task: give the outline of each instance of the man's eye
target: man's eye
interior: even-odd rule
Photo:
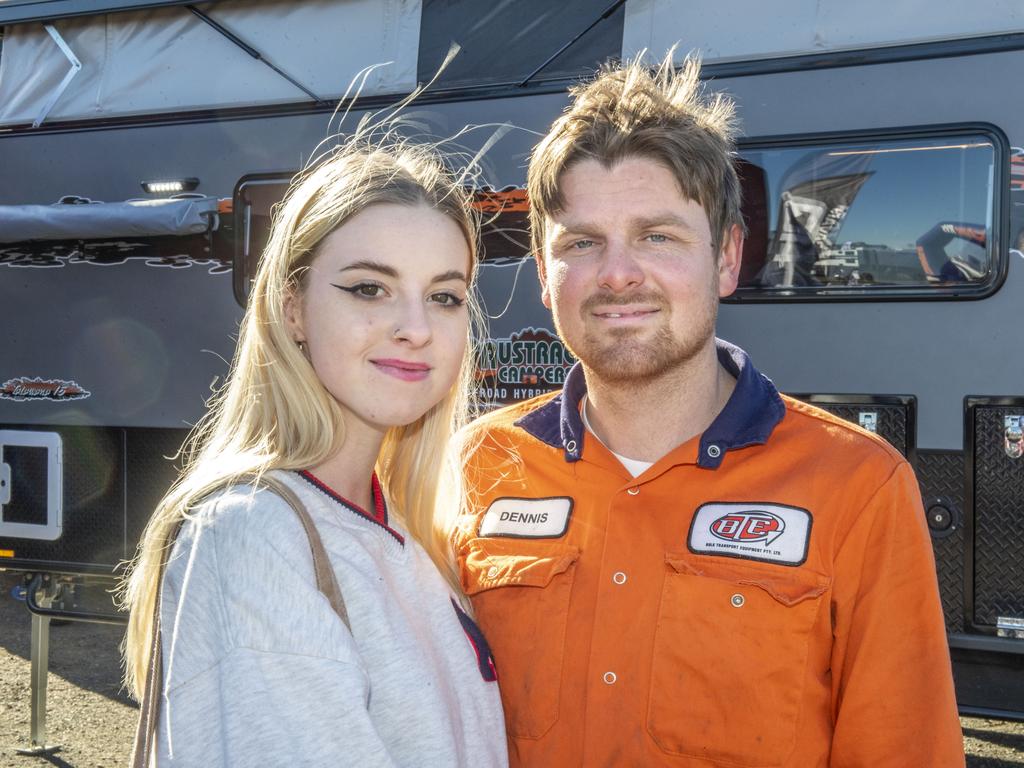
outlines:
[[[466,301],[454,293],[446,292],[434,293],[430,298],[431,301],[445,307],[450,307],[452,308],[462,306]]]
[[[647,239],[651,242],[658,243],[663,243],[668,241],[668,237],[666,235],[658,233],[652,233],[647,235]]]
[[[570,248],[580,250],[588,248],[594,245],[593,241],[585,239],[573,241],[570,245]]]

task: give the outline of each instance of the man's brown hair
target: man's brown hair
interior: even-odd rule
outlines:
[[[708,216],[716,256],[728,228],[735,223],[742,227],[740,186],[733,164],[735,122],[733,102],[722,94],[706,95],[700,83],[700,59],[688,56],[679,69],[672,64],[672,50],[653,72],[639,58],[616,67],[604,67],[593,81],[572,88],[573,102],[532,152],[528,175],[532,248],[536,256],[543,257],[546,218],[564,208],[560,185],[562,174],[577,162],[593,158],[609,168],[627,157],[640,157],[658,162],[672,172],[683,195],[701,204]]]

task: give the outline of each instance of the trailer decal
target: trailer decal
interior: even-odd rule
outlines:
[[[89,397],[91,393],[73,381],[54,379],[31,378],[23,376],[7,380],[0,387],[0,399],[12,400],[21,402],[38,400],[65,401],[84,399]]]
[[[520,401],[552,391],[561,387],[568,371],[575,362],[575,358],[560,339],[548,329],[530,327],[511,333],[508,337],[491,339],[485,342],[481,350],[478,371],[480,397],[486,402],[497,404],[507,404]]]
[[[76,264],[87,264],[99,266],[114,266],[126,264],[130,260],[144,259],[145,266],[181,268],[195,266],[206,266],[210,274],[230,273],[232,269],[232,262],[209,255],[204,236],[200,236],[204,243],[198,248],[203,255],[197,255],[188,249],[196,247],[175,237],[172,242],[151,241],[147,242],[117,241],[94,242],[56,243],[49,242],[23,243],[0,247],[0,266],[26,268],[59,268]]]

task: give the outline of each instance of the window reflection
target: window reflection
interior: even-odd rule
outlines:
[[[793,147],[743,149],[737,166],[744,192],[744,214],[749,231],[740,278],[740,292],[796,295],[859,289],[924,289],[987,283],[993,273],[988,239],[992,221],[995,148],[985,136],[946,137]]]

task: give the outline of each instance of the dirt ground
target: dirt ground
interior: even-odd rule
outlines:
[[[124,631],[121,627],[75,622],[52,626],[51,631],[47,719],[47,743],[61,745],[61,750],[48,758],[19,756],[15,750],[28,746],[30,738],[30,616],[23,603],[12,598],[11,591],[17,580],[10,574],[0,573],[0,768],[30,768],[50,765],[66,768],[108,768],[127,765],[138,710],[121,688],[118,647]],[[967,718],[962,721],[969,768],[1024,768],[1024,724]]]

